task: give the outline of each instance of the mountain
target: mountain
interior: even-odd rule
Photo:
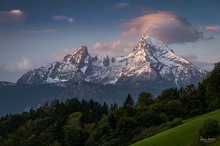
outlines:
[[[80,100],[84,99],[88,101],[92,99],[100,103],[104,103],[105,102],[109,104],[117,103],[118,105],[122,105],[128,93],[131,93],[132,97],[136,98],[139,93],[143,91],[142,89],[136,88],[120,87],[116,85],[104,85],[86,82],[80,82],[80,83],[68,81],[66,82],[57,83],[37,84],[20,84],[8,85],[0,86],[0,117],[7,114],[21,113],[21,112],[30,110],[30,108],[36,108],[48,101],[49,103],[54,100],[65,101],[72,98],[77,98]]]
[[[10,82],[4,81],[0,81],[0,87],[9,86],[13,86],[15,84]]]
[[[67,81],[71,81],[80,82],[85,81],[94,83],[107,84],[115,84],[119,77],[120,77],[121,71],[126,62],[126,58],[123,57],[114,59],[114,58],[109,59],[109,58],[106,54],[103,58],[97,57],[98,56],[92,57],[88,52],[88,50],[86,46],[82,46],[74,52],[65,56],[62,62],[55,62],[50,65],[46,67],[42,67],[38,69],[31,70],[22,76],[17,82],[19,84],[37,84],[54,83]]]
[[[161,84],[166,85],[179,87],[187,85],[192,83],[196,84],[200,81],[205,77],[207,73],[198,68],[190,62],[180,56],[176,54],[166,45],[154,36],[149,34],[147,37],[143,36],[134,49],[128,56],[128,59],[126,65],[123,69],[123,73],[121,77],[121,82],[130,80],[138,84],[142,83],[141,85],[145,84],[147,80],[151,82],[157,86]]]
[[[138,94],[144,91],[151,92],[154,96],[159,95],[163,89],[171,87],[178,87],[193,83],[196,84],[202,80],[206,76],[206,72],[201,70],[185,59],[177,55],[166,45],[152,35],[147,36],[142,36],[135,47],[127,56],[115,58],[106,55],[103,57],[92,56],[90,55],[86,46],[82,46],[71,54],[66,55],[61,62],[55,62],[47,66],[36,69],[30,70],[19,79],[16,84],[8,82],[0,82],[0,116],[12,113],[18,113],[24,111],[25,109],[36,108],[40,104],[44,104],[45,101],[51,101],[57,99],[63,101],[67,99],[76,97],[79,99],[84,99],[88,100],[92,99],[101,103],[105,102],[109,104],[116,103],[121,106],[129,92],[134,99],[137,100]]]
[[[107,84],[112,84],[122,86],[148,87],[155,88],[178,87],[187,85],[192,83],[196,84],[202,80],[206,76],[206,72],[198,68],[190,62],[180,56],[176,54],[166,45],[154,36],[152,35],[142,36],[137,45],[129,55],[127,56],[115,58],[111,58],[107,55],[101,58],[97,56],[93,57],[89,54],[86,46],[82,46],[71,54],[66,55],[62,62],[55,62],[47,66],[32,70],[29,71],[20,78],[17,82],[17,84],[38,84],[55,83],[68,81],[79,82],[87,82],[106,85]]]
[[[28,109],[38,107],[38,105],[42,104],[46,101],[49,101],[54,100],[58,98],[57,95],[65,89],[61,86],[57,86],[52,84],[35,85],[37,84],[30,85],[22,84],[24,85],[17,84],[13,84],[15,85],[10,85],[0,86],[0,117],[7,114],[11,114],[20,113]]]

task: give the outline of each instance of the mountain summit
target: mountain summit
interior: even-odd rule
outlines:
[[[138,44],[134,49],[128,56],[127,65],[123,69],[125,78],[129,77],[132,81],[132,78],[136,78],[140,79],[139,83],[147,80],[150,80],[155,82],[169,84],[173,85],[182,86],[193,83],[197,83],[203,79],[207,72],[201,70],[191,63],[182,57],[177,55],[166,45],[154,36],[149,34],[148,36],[144,36],[139,40]]]
[[[71,54],[66,55],[62,62],[55,62],[47,66],[32,70],[29,71],[20,78],[17,82],[17,84],[40,84],[62,82],[66,81],[83,82],[88,82],[102,84],[113,84],[123,86],[133,86],[137,87],[150,86],[166,88],[167,87],[178,87],[187,85],[193,83],[198,83],[206,76],[206,72],[198,68],[190,62],[178,55],[177,55],[166,45],[154,36],[152,34],[147,36],[142,36],[137,45],[129,55],[127,56],[116,58],[109,58],[108,54],[103,57],[93,57],[89,54],[86,46],[82,46]]]

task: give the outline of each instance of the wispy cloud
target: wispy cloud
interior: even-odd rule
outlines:
[[[120,2],[122,3],[117,3],[115,6],[115,8],[120,9],[128,8],[130,6],[128,5],[130,4],[126,3]]]
[[[136,44],[137,43],[132,41],[128,42],[125,43],[119,40],[115,40],[111,42],[98,42],[94,43],[92,48],[93,48],[94,55],[95,54],[103,56],[106,54],[110,55],[111,56],[119,56],[129,53],[132,49],[133,48],[134,48]]]
[[[220,26],[210,25],[208,26],[201,26],[200,29],[205,30],[217,32],[220,32]]]
[[[14,72],[23,70],[27,70],[33,67],[33,66],[29,58],[25,56],[23,56],[20,58],[21,59],[15,62],[8,62],[3,64],[2,66],[4,71],[9,72]]]
[[[175,13],[163,11],[162,12],[158,12],[150,10],[148,10],[148,13],[142,16],[135,18],[127,23],[123,23],[122,26],[125,30],[125,31],[121,33],[121,36],[126,37],[132,36],[136,35],[153,34],[163,41],[164,42],[168,44],[178,43],[193,42],[197,41],[198,39],[202,37],[202,33],[197,31],[195,28],[193,28],[186,18],[176,15]]]
[[[23,11],[19,10],[13,10],[9,11],[0,11],[0,23],[9,22],[13,23],[18,22],[19,22],[23,21],[25,17],[25,13]]]
[[[69,17],[61,15],[56,15],[58,16],[53,16],[53,20],[58,21],[64,21],[72,23],[74,22],[74,19],[71,17]]]
[[[48,29],[38,30],[30,30],[24,33],[34,34],[41,33],[52,33],[56,31],[55,29],[47,28]]]

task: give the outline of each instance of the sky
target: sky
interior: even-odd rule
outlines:
[[[175,53],[184,57],[202,69],[209,71],[213,69],[215,63],[220,61],[220,0],[186,0],[182,1],[172,0],[81,0],[0,0],[0,81],[8,81],[15,82],[28,70],[45,66],[55,61],[60,61],[66,55],[83,45],[87,46],[90,54],[93,56],[97,55],[101,57],[107,54],[112,57],[116,57],[126,55],[131,52],[142,35],[153,34],[170,47]]]

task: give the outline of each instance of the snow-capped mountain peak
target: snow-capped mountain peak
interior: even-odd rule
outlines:
[[[165,86],[181,86],[201,81],[206,74],[207,73],[199,69],[187,60],[176,54],[165,44],[157,38],[151,34],[141,37],[133,51],[126,56],[125,57],[113,58],[110,59],[108,55],[106,55],[103,57],[93,57],[89,54],[86,46],[83,46],[76,50],[71,54],[65,56],[62,62],[55,62],[47,67],[43,67],[30,71],[22,76],[16,83],[35,84],[50,83],[57,82],[68,81],[72,80],[77,82],[82,81],[97,83],[102,84],[110,84],[125,85],[134,84],[140,86],[148,84],[153,82],[154,86],[163,84]]]
[[[144,38],[146,41],[148,45],[155,46],[162,48],[166,48],[168,46],[166,45],[160,40],[158,38],[151,34],[149,34],[145,37]]]
[[[89,57],[90,56],[88,52],[88,50],[86,46],[81,46],[80,48],[76,50],[71,54],[69,54],[64,57],[64,61],[69,62],[73,63],[72,64],[76,63],[80,63],[82,61],[86,59],[86,57]]]

